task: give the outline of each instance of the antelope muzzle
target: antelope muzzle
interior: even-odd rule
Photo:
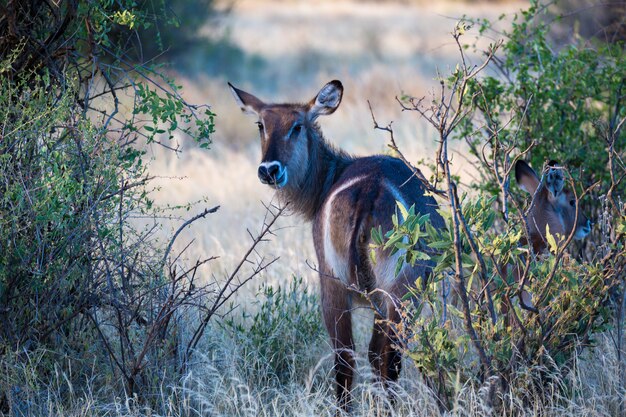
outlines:
[[[288,179],[287,170],[284,165],[277,161],[273,161],[271,162],[264,162],[259,165],[258,171],[258,175],[259,179],[262,183],[270,185],[276,188],[281,188],[286,184]]]

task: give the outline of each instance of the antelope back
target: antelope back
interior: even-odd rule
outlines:
[[[374,259],[370,259],[371,229],[380,227],[383,232],[393,229],[392,217],[395,213],[402,220],[396,201],[407,207],[414,206],[416,211],[422,214],[429,214],[433,226],[439,228],[445,224],[437,211],[438,206],[433,197],[425,194],[420,182],[409,168],[400,160],[386,156],[372,156],[356,159],[354,163],[347,167],[331,190],[314,222],[313,234],[316,248],[321,257],[320,262],[336,277],[345,284],[369,292],[376,288],[382,289],[400,297],[406,293],[408,287],[413,285],[418,277],[427,278],[432,265],[428,262],[419,262],[413,267],[407,264],[396,274],[397,259],[405,253],[402,249],[391,255],[390,250],[376,249]],[[429,251],[424,245],[420,250]]]
[[[540,252],[547,247],[547,230],[548,226],[551,235],[565,239],[575,230],[575,239],[582,239],[588,235],[591,229],[591,224],[588,218],[579,209],[579,204],[573,191],[565,186],[565,176],[562,167],[553,161],[548,164],[541,179],[526,162],[519,160],[515,166],[515,172],[516,180],[520,188],[534,196],[534,200],[527,215],[527,220],[530,231],[530,237],[535,252]]]

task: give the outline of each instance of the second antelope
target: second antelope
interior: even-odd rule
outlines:
[[[375,304],[375,316],[368,354],[370,362],[381,381],[387,386],[389,382],[397,380],[401,366],[401,353],[395,349],[393,332],[388,323],[396,323],[401,320],[396,305],[419,276],[428,280],[432,265],[427,262],[418,262],[414,266],[406,265],[396,276],[395,267],[400,251],[393,256],[387,251],[378,250],[375,263],[368,257],[372,228],[381,226],[383,230],[391,230],[397,201],[408,207],[414,205],[416,212],[429,215],[434,227],[443,227],[444,223],[437,211],[437,202],[425,194],[422,184],[401,160],[387,156],[353,157],[334,147],[325,140],[316,121],[319,116],[331,114],[337,109],[342,99],[343,89],[341,82],[334,80],[325,85],[314,98],[303,104],[267,104],[256,97],[229,84],[235,99],[243,111],[256,116],[261,140],[262,156],[258,171],[259,180],[276,188],[281,199],[290,203],[294,209],[312,223],[313,238],[319,265],[322,309],[325,323],[335,351],[336,392],[339,406],[348,409],[355,365],[351,313],[354,303],[366,301],[361,294],[370,294],[370,301]]]
[[[515,172],[516,180],[520,188],[534,196],[533,201],[527,216],[527,221],[529,229],[531,244],[535,253],[540,253],[547,248],[547,225],[551,234],[565,239],[574,231],[574,239],[582,239],[588,235],[591,230],[591,222],[578,208],[578,202],[573,191],[565,188],[565,178],[562,167],[558,167],[554,160],[549,163],[541,180],[530,166],[520,159],[515,166]]]
[[[551,161],[546,168],[541,179],[526,162],[519,160],[515,166],[515,177],[520,188],[532,195],[533,200],[526,216],[526,221],[529,231],[530,244],[535,254],[539,254],[547,250],[547,237],[548,231],[560,242],[567,239],[572,232],[575,239],[582,239],[588,235],[591,230],[591,222],[579,209],[578,201],[573,191],[565,187],[565,177],[562,167],[557,166],[556,162]],[[529,307],[533,306],[530,294],[523,288],[520,294],[523,304]],[[518,267],[513,272],[516,280],[520,280],[521,272]]]

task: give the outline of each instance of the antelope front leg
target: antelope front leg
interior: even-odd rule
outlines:
[[[334,279],[321,276],[321,296],[323,316],[335,353],[336,393],[338,404],[344,411],[349,411],[351,403],[351,396],[350,392],[352,384],[355,366],[354,353],[354,345],[352,332],[350,295],[342,283]]]

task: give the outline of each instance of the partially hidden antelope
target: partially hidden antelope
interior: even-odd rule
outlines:
[[[541,178],[536,173],[525,161],[517,160],[515,167],[515,175],[516,181],[520,188],[530,194],[533,198],[526,216],[526,221],[529,231],[530,242],[526,242],[532,247],[535,254],[540,254],[548,248],[547,232],[553,235],[559,244],[567,239],[572,232],[575,239],[583,239],[591,232],[591,222],[579,208],[579,203],[573,191],[565,187],[565,177],[563,168],[553,161],[549,162]],[[523,303],[527,306],[533,306],[530,294],[523,289],[521,295]],[[513,272],[516,280],[520,279],[521,271],[516,267]]]
[[[372,228],[379,227],[386,231],[392,229],[392,216],[397,210],[396,200],[408,208],[414,205],[416,212],[430,215],[430,220],[434,227],[442,228],[445,222],[437,212],[438,205],[433,197],[425,194],[423,186],[410,168],[397,158],[382,155],[363,157],[354,157],[336,148],[325,140],[317,122],[319,116],[332,114],[339,106],[344,91],[340,81],[335,80],[326,84],[312,100],[303,104],[268,104],[253,95],[229,85],[236,101],[243,111],[256,116],[261,140],[262,156],[258,171],[260,181],[275,188],[281,200],[290,203],[294,210],[311,222],[314,245],[318,259],[323,317],[335,352],[336,393],[339,405],[345,409],[349,408],[351,400],[350,392],[355,367],[351,312],[355,303],[366,303],[365,294],[374,307],[375,315],[368,353],[368,358],[377,376],[386,387],[398,378],[401,367],[401,353],[394,348],[395,338],[390,323],[398,323],[401,319],[396,307],[419,276],[427,280],[431,272],[432,263],[421,261],[412,266],[407,264],[395,275],[395,266],[401,251],[391,257],[390,252],[377,249],[374,262],[369,256]]]
[[[567,239],[573,231],[575,239],[584,239],[591,230],[591,222],[578,208],[578,201],[573,191],[565,187],[565,176],[562,168],[554,161],[549,162],[541,179],[525,161],[517,160],[515,167],[515,177],[520,188],[533,196],[533,200],[527,214],[527,220],[530,242],[535,253],[542,253],[547,247],[547,225],[549,228],[549,232],[558,239]]]

